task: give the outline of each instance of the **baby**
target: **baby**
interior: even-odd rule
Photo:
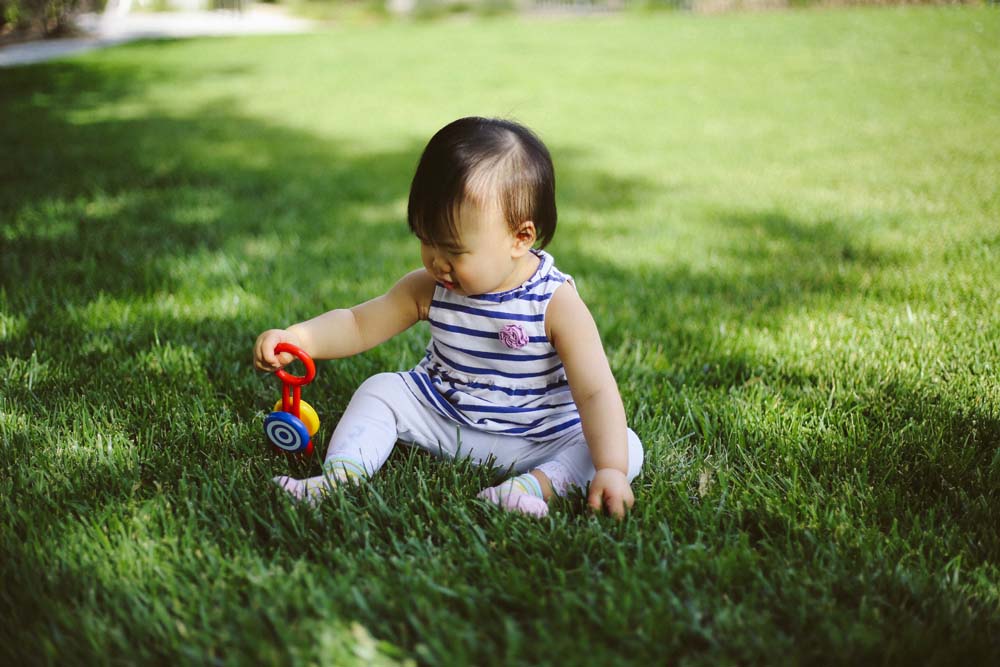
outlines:
[[[536,516],[547,515],[549,499],[574,487],[588,489],[588,506],[620,517],[635,502],[630,483],[641,470],[643,451],[639,438],[627,427],[624,407],[592,316],[576,290],[572,278],[556,269],[552,256],[541,250],[553,237],[556,226],[555,177],[549,151],[535,134],[515,122],[474,117],[455,120],[436,133],[424,149],[411,185],[408,208],[409,227],[421,243],[422,268],[403,275],[385,294],[349,309],[337,309],[285,329],[272,329],[259,334],[254,347],[254,364],[260,370],[275,371],[295,359],[289,353],[274,354],[277,343],[292,342],[317,359],[341,358],[361,353],[401,333],[419,321],[429,321],[432,336],[423,359],[410,371],[375,375],[360,385],[332,435],[321,476],[300,480],[282,476],[273,480],[297,499],[315,501],[341,483],[368,478],[383,465],[398,440],[448,458],[469,457],[476,463],[493,462],[520,474],[480,492],[478,496],[505,509]]]

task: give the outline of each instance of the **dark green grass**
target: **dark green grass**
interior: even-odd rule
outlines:
[[[423,662],[429,664],[991,664],[1000,660],[1000,116],[1000,17],[994,9],[799,11],[759,15],[619,17],[577,21],[450,23],[355,28],[308,36],[136,44],[67,61],[0,72],[0,660],[3,664]],[[648,452],[634,511],[623,524],[586,514],[578,497],[559,502],[545,521],[502,515],[471,498],[495,477],[487,470],[399,450],[376,479],[313,511],[288,504],[267,481],[274,473],[314,474],[319,465],[276,458],[263,446],[259,424],[280,386],[250,368],[250,347],[258,331],[371,297],[420,260],[405,224],[406,188],[422,144],[444,122],[469,113],[513,116],[536,128],[551,146],[559,176],[560,229],[550,250],[576,279],[600,326],[630,417]],[[428,334],[419,328],[363,356],[324,364],[305,396],[320,412],[326,439],[355,387],[370,374],[415,364]]]

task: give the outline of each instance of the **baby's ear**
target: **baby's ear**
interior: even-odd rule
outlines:
[[[521,254],[525,253],[531,249],[537,239],[537,232],[533,221],[528,220],[521,223],[515,235],[515,249],[521,252]]]

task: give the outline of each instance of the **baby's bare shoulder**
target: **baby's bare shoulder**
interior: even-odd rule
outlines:
[[[392,290],[401,292],[412,298],[417,308],[419,320],[426,321],[429,316],[429,311],[435,287],[435,279],[429,272],[422,268],[407,273],[399,280]]]

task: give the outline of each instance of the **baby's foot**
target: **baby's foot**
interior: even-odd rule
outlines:
[[[541,487],[537,480],[531,474],[525,474],[506,481],[497,486],[487,488],[480,492],[477,497],[493,503],[506,510],[537,517],[545,517],[548,513],[548,506],[543,497]]]
[[[276,476],[271,480],[282,488],[297,500],[315,504],[331,493],[336,487],[346,482],[357,483],[367,478],[364,466],[356,460],[340,456],[334,456],[326,460],[323,466],[324,471],[322,475],[301,480],[296,479],[286,476]]]
[[[298,501],[304,501],[310,504],[316,504],[333,491],[339,483],[345,481],[337,475],[332,473],[300,480],[285,476],[276,476],[271,480],[282,488]]]

